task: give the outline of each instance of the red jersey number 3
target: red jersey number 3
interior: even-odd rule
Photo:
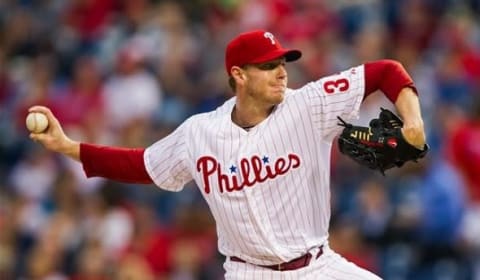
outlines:
[[[349,81],[345,78],[340,78],[342,79],[332,80],[326,81],[324,84],[324,91],[328,94],[332,94],[338,92],[344,92],[348,90],[349,88]]]

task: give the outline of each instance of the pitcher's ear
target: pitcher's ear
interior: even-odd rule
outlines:
[[[236,83],[239,83],[245,80],[246,78],[245,72],[242,68],[237,66],[233,66],[231,69],[231,76],[235,79]]]

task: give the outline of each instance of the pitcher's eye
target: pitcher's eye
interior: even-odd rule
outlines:
[[[276,68],[280,65],[282,65],[286,62],[280,61],[273,61],[275,62],[270,62],[258,64],[257,63],[256,67],[261,70],[272,70]]]

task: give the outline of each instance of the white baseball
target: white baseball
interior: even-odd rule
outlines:
[[[33,112],[29,113],[26,119],[26,126],[28,130],[34,133],[40,133],[46,130],[48,126],[48,120],[45,114],[37,112]]]

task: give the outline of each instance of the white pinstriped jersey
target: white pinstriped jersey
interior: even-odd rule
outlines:
[[[365,87],[364,69],[362,65],[307,84],[297,90],[287,89],[284,100],[266,119],[248,131],[241,128],[232,122],[231,113],[235,103],[234,97],[214,111],[196,115],[188,119],[171,134],[146,149],[145,162],[147,171],[157,186],[170,191],[180,191],[187,182],[194,180],[205,198],[215,219],[219,241],[218,246],[221,253],[227,256],[236,256],[254,264],[277,264],[303,255],[310,249],[325,243],[327,239],[330,214],[330,153],[333,138],[342,130],[337,124],[337,115],[346,120],[357,118]]]

